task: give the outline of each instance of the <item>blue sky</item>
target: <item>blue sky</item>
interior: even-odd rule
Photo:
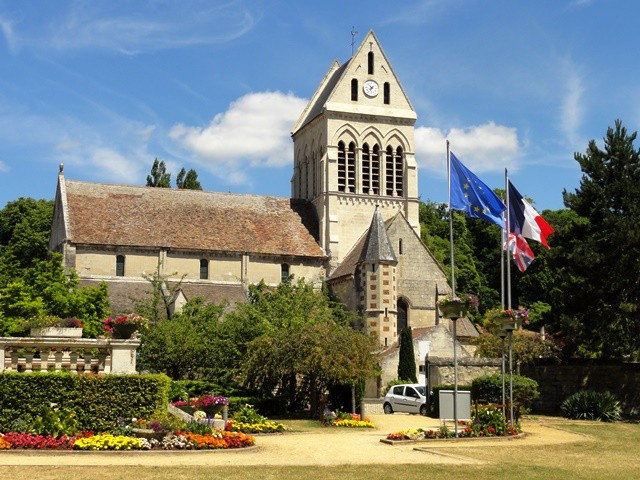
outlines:
[[[630,132],[640,124],[640,94],[637,25],[640,3],[617,0],[425,0],[348,2],[327,0],[321,2],[265,0],[151,1],[0,0],[0,208],[19,197],[54,198],[58,164],[63,162],[67,179],[143,185],[155,157],[166,161],[173,180],[181,167],[196,169],[204,190],[289,196],[293,154],[289,132],[334,59],[345,63],[351,55],[351,29],[355,26],[357,45],[369,29],[374,31],[419,116],[416,125],[416,157],[420,169],[419,188],[422,200],[446,202],[446,138],[460,160],[492,188],[504,186],[504,168],[522,195],[532,198],[538,210],[563,208],[562,191],[576,189],[582,175],[572,154],[585,151],[589,140],[595,139],[601,147],[606,130],[619,117]]]

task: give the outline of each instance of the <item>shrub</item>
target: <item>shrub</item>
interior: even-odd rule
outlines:
[[[151,418],[165,411],[168,400],[169,378],[163,375],[75,375],[60,372],[40,373],[25,373],[7,372],[0,375],[0,431],[10,431],[13,424],[17,422],[30,426],[37,416],[42,416],[42,407],[49,407],[52,402],[58,405],[65,412],[73,412],[78,422],[77,428],[99,432],[110,431],[117,427],[124,420],[128,421],[132,418]],[[52,418],[46,420],[46,428],[54,428],[56,421]],[[58,419],[67,423],[67,417]]]
[[[560,407],[563,415],[567,418],[572,419],[583,419],[603,421],[608,422],[620,420],[622,411],[620,403],[611,392],[581,391],[573,394],[564,400]]]
[[[522,413],[526,413],[530,411],[533,401],[539,397],[538,384],[535,380],[519,375],[513,375],[513,402],[515,411],[514,414],[516,422]],[[498,373],[478,377],[472,381],[471,392],[472,400],[476,402],[482,402],[498,404],[502,404],[502,375]],[[508,404],[509,390],[509,378],[506,374],[505,379],[505,389],[506,401]]]

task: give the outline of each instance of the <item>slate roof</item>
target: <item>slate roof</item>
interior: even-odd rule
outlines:
[[[65,180],[61,174],[60,181],[65,182],[66,198],[65,219],[69,229],[67,235],[69,241],[76,244],[157,247],[192,250],[217,251],[324,258],[326,253],[318,246],[318,223],[312,206],[309,202],[277,197],[105,184]]]
[[[376,206],[371,224],[367,234],[366,245],[363,252],[362,260],[368,262],[387,262],[396,264],[397,260],[387,234],[387,230],[378,206]]]
[[[339,278],[345,276],[354,274],[358,265],[364,261],[367,253],[367,242],[371,228],[365,231],[358,241],[354,245],[349,253],[345,256],[340,264],[330,275],[330,280]],[[393,260],[388,259],[387,261],[397,262],[397,259],[391,248],[386,231],[395,217],[393,217],[384,222],[383,223],[383,230],[389,246],[390,253],[393,257]]]

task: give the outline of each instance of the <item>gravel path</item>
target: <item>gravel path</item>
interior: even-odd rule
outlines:
[[[428,442],[390,445],[380,442],[388,433],[414,428],[438,428],[437,420],[416,415],[400,414],[389,415],[373,414],[368,416],[376,424],[376,429],[344,429],[332,428],[320,429],[309,432],[256,436],[256,447],[237,450],[191,451],[112,452],[40,451],[0,451],[0,465],[32,465],[71,465],[80,466],[128,465],[171,466],[192,465],[330,465],[353,464],[393,464],[397,463],[414,464],[436,463],[441,464],[477,464],[483,462],[449,453],[453,446],[468,447],[470,441],[475,446],[495,446],[500,442],[506,446],[513,447],[570,442],[584,440],[583,436],[545,426],[537,422],[525,423],[526,437],[515,439],[463,439],[456,441],[442,441],[436,440]],[[448,453],[439,452],[444,446]]]

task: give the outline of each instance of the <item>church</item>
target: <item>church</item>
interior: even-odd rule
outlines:
[[[291,198],[92,183],[66,179],[62,166],[59,173],[50,248],[63,254],[65,268],[74,269],[85,286],[106,281],[114,311],[131,310],[132,299],[149,291],[150,283],[144,278],[156,273],[182,283],[173,306],[178,309],[187,299],[199,296],[209,301],[245,302],[247,285],[261,281],[274,285],[291,275],[318,283],[326,282],[350,309],[361,312],[366,331],[378,340],[381,350],[397,356],[398,334],[406,326],[413,327],[415,339],[450,338],[441,343],[443,351],[453,346],[448,325],[441,323],[436,306],[438,295],[451,291],[445,273],[420,239],[418,175],[414,143],[414,129],[417,116],[374,32],[370,31],[347,63],[333,62],[292,130],[294,150]],[[473,325],[459,325],[459,338],[478,335]],[[390,371],[384,381],[395,377]]]

